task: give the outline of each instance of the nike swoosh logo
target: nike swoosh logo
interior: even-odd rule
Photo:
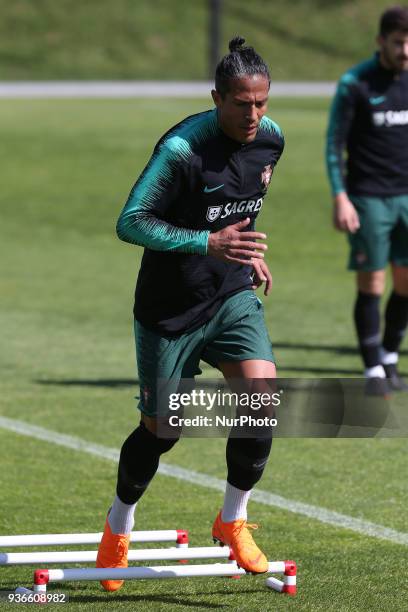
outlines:
[[[259,462],[255,462],[253,465],[253,466],[256,470],[257,468],[259,469],[265,466],[268,460],[269,459],[265,459],[265,460]]]
[[[377,105],[381,103],[386,100],[386,97],[384,96],[380,96],[378,97],[370,97],[369,100],[372,105]]]
[[[256,558],[250,559],[249,558],[249,563],[255,565],[260,561],[263,555],[262,551]]]
[[[206,185],[204,188],[204,193],[210,193],[219,189],[223,187],[225,185],[223,184],[222,184],[218,186],[213,188],[208,188]]]

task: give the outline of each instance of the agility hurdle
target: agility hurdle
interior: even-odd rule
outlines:
[[[174,560],[209,559],[214,558],[233,559],[232,553],[228,547],[221,547],[211,546],[209,547],[200,547],[157,549],[129,550],[128,555],[128,561]],[[98,551],[84,551],[48,552],[43,552],[9,553],[0,553],[0,565],[21,565],[59,563],[95,563]]]
[[[17,587],[16,592],[20,590],[38,595],[46,594],[49,582],[152,579],[184,578],[209,576],[238,577],[248,573],[236,564],[232,552],[228,546],[220,547],[215,546],[189,548],[188,532],[184,530],[158,530],[154,531],[131,531],[130,542],[156,542],[160,541],[175,542],[177,546],[166,549],[129,550],[128,561],[175,560],[183,561],[208,558],[229,560],[229,563],[216,563],[203,565],[175,566],[159,566],[115,568],[42,569],[34,571],[34,585],[32,591]],[[22,565],[35,564],[96,562],[97,551],[79,551],[0,553],[0,565]],[[88,533],[84,534],[43,534],[8,536],[0,536],[0,547],[67,545],[75,545],[101,542],[102,533]],[[271,576],[266,579],[267,587],[281,593],[296,595],[296,565],[294,561],[269,562],[268,573],[283,573],[283,581]]]
[[[79,581],[124,580],[151,579],[166,579],[175,578],[228,576],[244,575],[248,573],[234,562],[202,565],[180,566],[162,566],[115,568],[91,568],[69,569],[39,569],[34,572],[34,580],[33,593],[38,594],[46,594],[48,584],[52,582]],[[268,573],[280,573],[284,575],[284,581],[271,577],[266,580],[266,585],[275,591],[292,595],[296,595],[296,565],[294,561],[279,561],[275,562],[269,562]]]
[[[0,547],[45,546],[56,545],[99,544],[103,535],[101,531],[97,533],[55,534],[13,535],[15,536],[0,536]],[[188,531],[184,530],[150,530],[146,531],[132,531],[130,535],[130,542],[175,542],[177,547],[184,548],[188,546]]]

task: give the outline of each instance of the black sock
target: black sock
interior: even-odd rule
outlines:
[[[118,470],[117,493],[120,500],[126,504],[133,504],[137,502],[143,494],[158,469],[160,456],[163,453],[171,449],[177,441],[177,439],[168,440],[158,438],[148,430],[142,422],[127,439],[124,443],[121,450]]]
[[[379,308],[380,296],[363,293],[359,291],[356,299],[354,311],[354,318],[359,344],[361,354],[366,368],[371,368],[381,363],[380,354],[380,317]]]
[[[239,489],[247,491],[253,488],[261,477],[267,462],[270,453],[272,442],[272,437],[260,438],[237,438],[229,437],[226,448],[226,455],[228,472],[227,479],[228,483]]]
[[[407,327],[408,321],[408,297],[400,295],[393,291],[390,296],[387,305],[385,315],[385,328],[383,342],[383,348],[389,352],[398,352],[399,347]]]

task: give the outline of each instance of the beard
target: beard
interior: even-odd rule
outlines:
[[[389,52],[387,48],[383,46],[382,52],[382,56],[385,64],[388,68],[397,73],[401,72],[408,69],[408,57],[401,55],[396,56]]]

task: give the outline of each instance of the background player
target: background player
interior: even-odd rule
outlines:
[[[377,39],[379,50],[372,58],[348,70],[341,78],[332,105],[327,137],[327,163],[329,177],[334,197],[334,222],[337,229],[348,232],[351,248],[349,268],[357,272],[357,293],[354,316],[361,354],[363,359],[368,392],[386,396],[391,389],[407,390],[408,386],[400,377],[397,370],[398,352],[408,322],[408,7],[391,7],[382,14]],[[390,260],[392,268],[393,290],[389,298],[385,314],[385,328],[381,346],[379,303],[385,287],[385,268]],[[347,150],[346,179],[343,170],[343,150]]]
[[[279,127],[266,116],[270,79],[267,66],[253,48],[243,46],[244,40],[236,37],[230,44],[230,52],[218,65],[212,95],[216,108],[187,118],[167,132],[159,141],[149,162],[133,188],[116,227],[122,240],[145,247],[135,293],[135,332],[141,395],[141,423],[122,445],[118,473],[117,494],[108,515],[98,554],[97,567],[126,566],[130,532],[133,526],[135,507],[157,470],[161,454],[169,450],[176,442],[157,436],[158,410],[156,392],[157,380],[190,378],[199,372],[200,358],[221,370],[226,379],[270,379],[276,376],[274,359],[261,305],[252,289],[266,282],[265,293],[269,291],[272,279],[264,258],[266,234],[254,230],[254,222],[261,208],[274,168],[283,150],[283,138]],[[248,528],[246,507],[252,488],[261,477],[271,449],[272,433],[265,436],[239,439],[230,436],[226,446],[227,480],[224,504],[213,525],[212,537],[232,547],[239,566],[253,573],[267,572],[267,559],[254,542]],[[106,590],[117,590],[123,582],[110,580],[102,583]]]

